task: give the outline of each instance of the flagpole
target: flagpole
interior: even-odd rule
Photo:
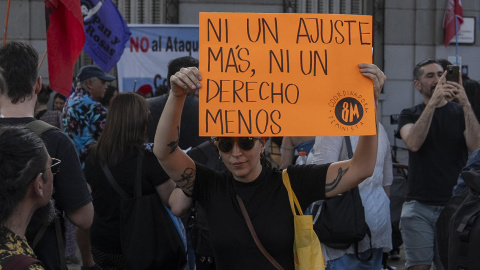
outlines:
[[[5,45],[7,37],[7,33],[8,25],[9,15],[11,0],[8,0],[7,5],[7,9],[5,23],[4,32],[3,41],[3,45]]]
[[[47,54],[48,47],[45,51],[39,64],[37,70],[40,70],[41,67]]]
[[[455,25],[455,29],[456,45],[456,56],[455,63],[456,61],[455,65],[459,65],[458,56],[459,47],[458,40],[457,24],[457,20],[456,15],[454,15]]]

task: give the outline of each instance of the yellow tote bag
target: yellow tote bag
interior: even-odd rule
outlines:
[[[321,249],[320,241],[314,231],[313,226],[312,215],[304,215],[296,196],[291,187],[289,178],[286,168],[282,174],[283,182],[288,192],[289,199],[294,218],[294,245],[293,250],[296,270],[325,270],[325,261]],[[295,210],[295,206],[299,214],[298,216]]]

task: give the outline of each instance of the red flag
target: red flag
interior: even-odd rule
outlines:
[[[57,92],[62,94],[68,96],[72,88],[73,68],[83,48],[85,41],[83,18],[80,6],[80,1],[76,0],[45,0],[46,12],[47,34],[48,67],[49,73],[50,87]]]
[[[445,30],[444,43],[447,47],[451,40],[456,36],[459,31],[461,24],[463,24],[463,12],[461,0],[448,0],[447,5],[446,11],[444,19],[444,32]]]

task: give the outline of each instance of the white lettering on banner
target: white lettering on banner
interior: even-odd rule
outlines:
[[[168,85],[166,80],[168,69],[168,63],[172,60],[179,57],[190,56],[198,59],[199,55],[199,44],[198,25],[138,25],[133,24],[128,26],[132,34],[125,47],[123,55],[117,65],[119,91],[132,91],[136,81],[136,89],[144,84],[149,84],[154,87],[154,91],[159,88]]]

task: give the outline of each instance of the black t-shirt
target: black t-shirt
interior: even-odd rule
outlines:
[[[230,172],[216,172],[199,164],[195,164],[197,169],[193,197],[200,202],[206,211],[210,229],[210,241],[213,248],[217,269],[275,269],[272,264],[268,261],[255,244],[237,202],[235,194],[238,193],[244,203],[257,235],[266,250],[286,269],[294,269],[293,256],[293,242],[294,238],[293,215],[289,202],[287,191],[283,184],[281,171],[265,167],[258,178],[253,182],[245,183],[234,180]],[[304,211],[313,202],[325,198],[325,186],[326,174],[329,164],[321,165],[289,166],[288,170],[292,187]]]
[[[86,205],[92,201],[78,157],[75,147],[69,137],[59,130],[53,129],[44,132],[41,137],[45,145],[50,156],[61,160],[59,173],[55,175],[53,184],[54,192],[52,196],[55,201],[55,205],[58,210],[68,213]],[[44,263],[47,269],[60,269],[58,257],[57,244],[54,222],[48,228],[41,240],[34,250],[39,259]],[[25,125],[37,119],[31,117],[26,117],[22,118],[0,118],[0,125]],[[27,233],[27,237],[31,243],[37,232]]]
[[[408,188],[406,198],[407,201],[416,200],[426,204],[435,205],[445,205],[452,195],[452,189],[455,184],[462,167],[465,166],[468,154],[464,133],[465,129],[465,122],[463,109],[458,103],[448,102],[446,105],[435,109],[428,134],[421,148],[416,152],[409,151],[409,159]],[[424,110],[426,105],[423,103],[414,107],[402,110],[400,117],[396,136],[400,138],[400,130],[404,125],[416,122]]]
[[[94,155],[88,155],[84,171],[88,182],[91,186],[95,213],[94,219],[90,233],[91,245],[105,252],[121,254],[120,236],[120,203],[122,199],[117,193],[108,181],[104,174],[100,164],[94,159]],[[142,191],[143,195],[147,195],[156,193],[155,187],[167,181],[169,177],[162,168],[153,153],[145,151],[142,169]],[[125,157],[119,165],[113,168],[109,168],[115,180],[119,183],[120,187],[126,191],[129,196],[133,196],[134,188],[134,181],[136,177],[137,159],[137,155],[136,151],[130,151]]]
[[[184,106],[182,111],[180,131],[179,146],[181,149],[186,150],[191,147],[194,147],[209,139],[209,137],[199,137],[199,115],[198,98],[194,96],[187,96],[185,100]],[[150,107],[150,114],[147,132],[149,142],[154,142],[154,139],[158,123],[168,98],[168,93],[160,96],[147,99]]]
[[[71,140],[62,132],[56,129],[52,129],[43,133],[41,137],[45,145],[50,156],[61,160],[60,169],[59,173],[54,176],[54,193],[52,197],[55,199],[56,208],[62,211],[69,212],[73,211],[91,202],[92,200],[87,187],[84,175],[81,169],[77,153]],[[0,125],[25,125],[37,119],[31,117],[23,118],[0,118]]]

